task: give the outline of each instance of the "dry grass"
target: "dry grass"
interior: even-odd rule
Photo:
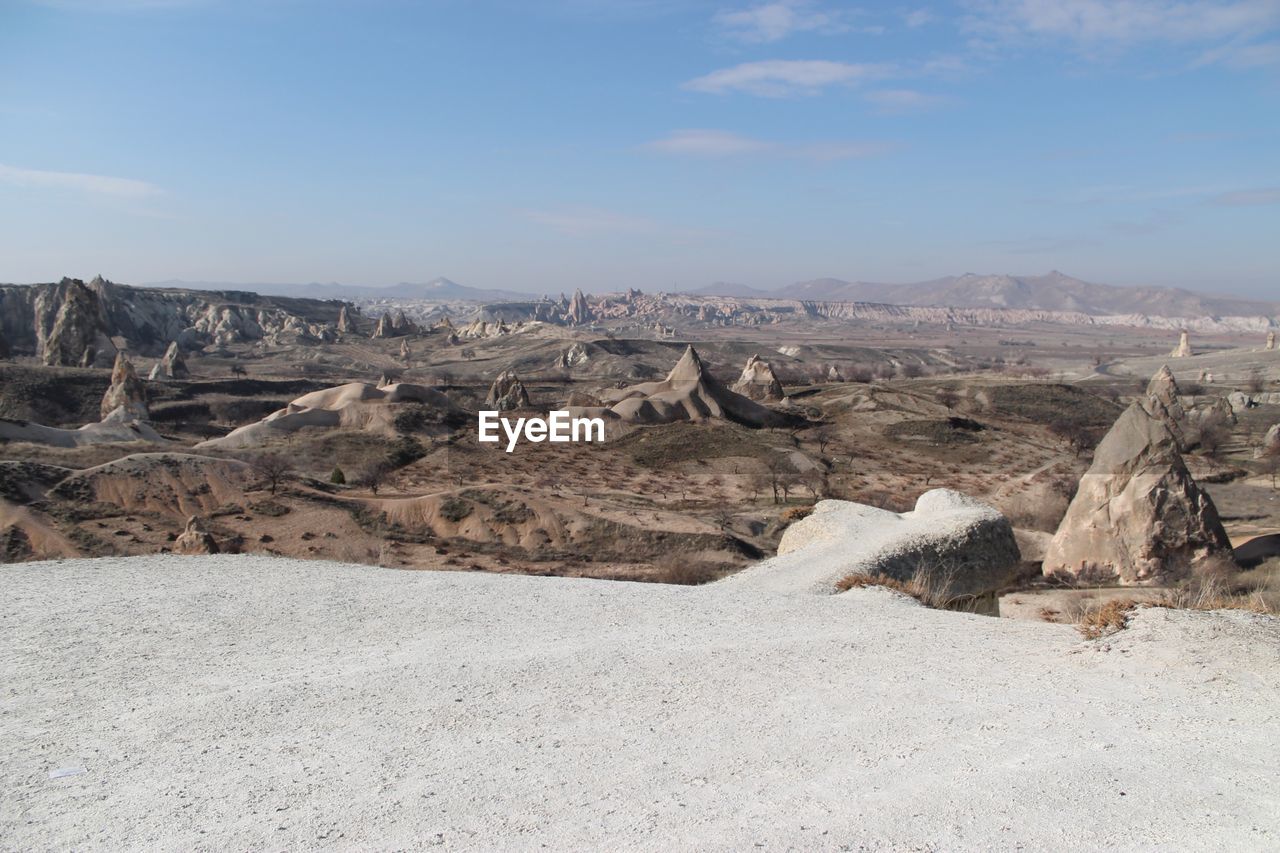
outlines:
[[[1077,628],[1086,639],[1093,640],[1118,632],[1127,626],[1129,615],[1138,604],[1130,599],[1115,599],[1107,602],[1097,607],[1084,610],[1077,622]]]
[[[930,608],[963,611],[972,609],[972,596],[954,595],[951,591],[954,569],[924,564],[917,567],[909,579],[904,581],[887,575],[874,575],[858,572],[847,575],[836,583],[836,592],[844,592],[852,589],[879,586],[910,596]]]
[[[1082,607],[1074,620],[1081,633],[1090,640],[1109,635],[1126,627],[1129,614],[1138,606],[1200,611],[1237,610],[1266,615],[1280,615],[1280,567],[1275,560],[1255,570],[1242,572],[1227,560],[1208,564],[1177,588],[1166,590],[1161,597],[1149,602],[1138,602],[1128,599],[1113,600],[1094,607]]]

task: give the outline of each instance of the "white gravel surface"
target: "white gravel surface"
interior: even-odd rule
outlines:
[[[479,849],[1074,849],[1280,849],[1280,623],[1253,615],[1142,611],[1129,630],[1103,643],[1085,643],[1071,628],[927,610],[880,589],[837,596],[779,595],[741,583],[692,588],[599,581],[390,570],[249,556],[156,557],[0,565],[0,847],[7,849],[413,849],[432,846]]]

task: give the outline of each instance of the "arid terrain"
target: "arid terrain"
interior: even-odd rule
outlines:
[[[174,551],[192,518],[200,549],[390,566],[699,583],[729,574],[776,551],[780,533],[819,499],[836,498],[901,512],[929,489],[948,488],[989,503],[1007,516],[1017,535],[1023,568],[1004,590],[1006,615],[1059,619],[1072,607],[1040,606],[1038,595],[1064,595],[1041,576],[1039,563],[1103,434],[1167,362],[1190,410],[1225,406],[1225,415],[1186,443],[1186,466],[1212,497],[1233,544],[1280,531],[1280,507],[1261,445],[1280,414],[1280,351],[1267,349],[1262,320],[1145,317],[1140,326],[1037,308],[904,308],[866,303],[800,303],[638,293],[499,303],[382,298],[379,305],[214,291],[134,289],[100,280],[2,289],[6,361],[0,365],[0,524],[5,561]],[[747,401],[699,415],[613,406],[604,443],[484,445],[476,439],[476,411],[495,407],[534,414],[560,408],[597,412],[676,371],[692,344],[694,395]],[[1195,354],[1171,359],[1180,326],[1191,327]],[[505,373],[520,391],[495,404],[493,382]],[[757,376],[741,375],[755,356]]]

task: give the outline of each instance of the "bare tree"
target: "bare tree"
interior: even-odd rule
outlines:
[[[240,363],[234,363],[230,369],[233,377],[247,377],[247,371]]]
[[[1214,412],[1202,419],[1196,432],[1195,443],[1204,454],[1211,458],[1217,458],[1221,452],[1223,446],[1229,438],[1230,432],[1226,417],[1220,413]]]
[[[830,424],[824,424],[811,431],[811,436],[818,447],[819,455],[825,455],[827,446],[831,443],[835,435],[835,431]]]
[[[1077,458],[1085,451],[1094,446],[1096,438],[1093,430],[1077,419],[1068,417],[1059,417],[1050,422],[1049,427],[1050,432],[1066,443],[1071,449]]]
[[[939,387],[935,393],[935,397],[938,403],[944,406],[950,412],[954,410],[959,402],[960,396],[954,388],[946,387]]]
[[[390,469],[386,462],[380,461],[368,465],[361,473],[358,479],[358,485],[369,490],[376,497],[380,488],[386,481]]]
[[[1277,481],[1280,476],[1280,445],[1272,447],[1265,451],[1262,460],[1262,469],[1263,473],[1269,476],[1273,491],[1277,489]]]
[[[727,502],[721,502],[715,506],[712,512],[712,517],[716,522],[719,528],[726,530],[730,529],[733,520],[736,514],[733,507]]]
[[[253,458],[251,465],[253,469],[266,483],[272,495],[276,495],[279,487],[294,474],[292,463],[286,456],[278,453],[270,452],[260,454]]]

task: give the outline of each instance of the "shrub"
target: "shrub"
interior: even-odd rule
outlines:
[[[721,573],[715,566],[693,561],[686,556],[671,554],[665,556],[657,562],[655,572],[651,578],[654,582],[678,585],[702,585],[719,579]]]
[[[344,472],[339,466],[335,466],[330,475],[329,482],[338,485],[346,485],[346,478]]]
[[[448,497],[440,505],[440,516],[451,523],[456,523],[468,517],[472,513],[473,508],[471,503],[463,499],[456,497]]]

